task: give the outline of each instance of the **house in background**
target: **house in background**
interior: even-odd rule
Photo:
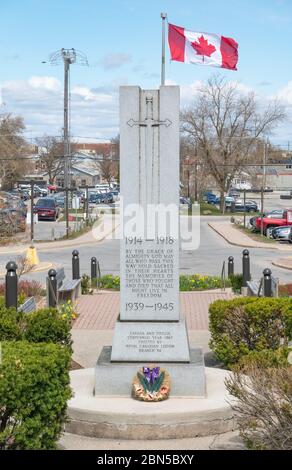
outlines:
[[[251,189],[252,185],[251,182],[251,178],[249,174],[243,171],[241,171],[236,173],[231,183],[231,187],[238,190],[247,190]]]
[[[70,177],[72,187],[93,186],[102,182],[102,177],[101,164],[104,159],[115,159],[117,154],[117,145],[112,143],[71,143]],[[36,152],[33,157],[34,169],[32,173],[34,177],[37,177],[49,183],[49,178],[45,169],[45,165],[41,163],[40,156]],[[55,182],[59,187],[64,187],[64,172],[63,169],[56,175]]]
[[[292,190],[292,158],[288,159],[284,159],[274,163],[266,167],[266,186],[270,187],[276,190]],[[258,185],[261,186],[264,172],[262,168],[257,170],[257,175]]]
[[[94,186],[97,184],[99,184],[101,179],[99,166],[96,158],[95,154],[88,154],[87,152],[75,151],[71,158],[70,172],[71,186],[74,187]],[[64,175],[63,171],[56,177],[56,185],[64,187]]]

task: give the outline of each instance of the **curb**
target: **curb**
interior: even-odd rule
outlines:
[[[272,264],[277,267],[279,267],[283,269],[290,270],[292,271],[292,265],[290,266],[288,266],[284,263],[279,262],[276,260],[277,261],[272,261]]]
[[[36,266],[24,274],[31,274],[48,270],[56,265],[52,264],[54,263],[46,262],[41,262],[40,264],[43,266]],[[6,271],[2,272],[0,272],[0,278],[1,278],[5,277],[6,273]]]
[[[114,232],[119,226],[121,224],[117,224],[113,229],[101,238],[83,242],[78,241],[83,235],[74,239],[74,242],[78,242],[78,246],[83,246],[90,245],[96,242],[97,243],[104,241],[109,234]],[[74,243],[67,244],[67,240],[64,240],[64,242],[58,242],[61,243],[57,246],[49,246],[43,247],[35,245],[37,249],[38,252],[43,252],[49,250],[57,250],[61,248],[69,248],[74,246]],[[23,245],[20,247],[13,250],[9,250],[7,246],[6,249],[0,250],[0,255],[9,254],[21,254],[27,250],[28,247],[29,249],[30,244],[26,245]],[[50,242],[54,244],[54,241]],[[49,242],[43,242],[46,243],[51,243]]]
[[[257,244],[253,245],[246,243],[246,244],[235,242],[230,240],[230,238],[220,232],[220,230],[219,230],[213,226],[211,222],[209,222],[208,225],[209,226],[228,243],[231,245],[237,246],[245,248],[263,248],[277,250],[282,250],[278,247],[274,246],[268,246],[261,244]],[[283,250],[281,251],[285,251],[287,250]]]

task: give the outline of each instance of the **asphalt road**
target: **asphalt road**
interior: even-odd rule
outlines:
[[[229,255],[234,256],[235,262],[235,272],[241,272],[242,247],[237,247],[229,244],[208,226],[208,222],[212,220],[218,220],[218,217],[207,216],[201,218],[200,229],[200,243],[198,249],[194,250],[183,250],[180,254],[180,273],[185,274],[198,273],[203,274],[220,275],[223,261],[227,261]],[[76,249],[78,249],[80,254],[80,268],[81,274],[85,273],[90,275],[90,258],[95,255],[99,261],[102,274],[119,274],[119,240],[108,240],[88,246],[78,246],[78,240],[76,240]],[[292,275],[290,271],[272,266],[272,261],[283,256],[283,252],[269,248],[256,248],[250,249],[251,267],[251,271],[253,278],[261,277],[263,269],[270,267],[274,276],[279,278],[283,282],[291,282]],[[67,277],[71,278],[71,266],[72,248],[49,249],[38,254],[41,261],[54,263],[64,267]],[[0,257],[0,272],[4,270],[5,265],[9,260],[16,259],[16,256],[6,255],[1,254]],[[29,275],[29,277],[45,283],[46,272],[40,272]]]

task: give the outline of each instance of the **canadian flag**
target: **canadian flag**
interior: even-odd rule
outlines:
[[[238,59],[238,43],[233,39],[211,33],[206,33],[189,31],[182,27],[171,24],[169,24],[168,36],[171,58],[173,60],[204,65],[210,65],[233,70],[237,70],[236,66]]]

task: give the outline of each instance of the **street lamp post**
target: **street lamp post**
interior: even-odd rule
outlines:
[[[70,140],[69,117],[69,83],[70,65],[76,63],[87,66],[88,62],[84,53],[73,48],[69,49],[61,48],[63,49],[57,51],[50,55],[49,62],[50,60],[51,65],[56,65],[63,61],[64,65],[64,130],[63,128],[64,136],[64,160],[63,165],[65,193],[65,208],[66,230],[66,236],[69,237],[69,191],[71,190],[70,171]]]

